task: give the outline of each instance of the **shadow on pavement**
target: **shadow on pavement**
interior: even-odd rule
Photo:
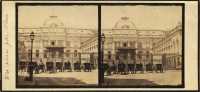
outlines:
[[[156,86],[159,84],[153,83],[153,81],[151,81],[144,79],[118,79],[108,78],[104,78],[104,84],[102,85],[107,86]]]
[[[56,86],[54,85],[59,86],[66,86],[70,85],[68,86],[75,85],[85,85],[86,83],[82,81],[75,78],[66,78],[50,77],[34,77],[33,81],[32,82],[30,81],[25,81],[25,77],[19,76],[18,75],[18,80],[17,84],[20,86],[27,86],[25,85],[30,86]]]

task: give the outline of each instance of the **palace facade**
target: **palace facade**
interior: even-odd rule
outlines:
[[[136,63],[141,63],[145,64],[152,63],[163,63],[161,59],[162,59],[163,55],[166,55],[166,58],[165,63],[168,69],[169,68],[181,68],[182,58],[182,27],[181,25],[177,25],[177,27],[172,29],[173,30],[148,30],[150,29],[145,30],[137,28],[133,22],[129,17],[121,17],[122,18],[116,23],[112,29],[102,29],[102,34],[103,32],[105,36],[104,49],[104,63],[108,63],[111,62],[116,63],[123,62],[127,64]],[[156,59],[160,59],[161,60],[156,60]]]
[[[181,68],[182,62],[182,25],[180,24],[170,30],[144,29],[140,29],[136,27],[132,20],[128,17],[121,17],[117,23],[115,24],[113,28],[107,29],[102,28],[101,32],[105,34],[104,51],[104,58],[103,60],[105,64],[110,62],[117,63],[122,62],[127,63],[141,63],[145,64],[152,63],[160,63],[155,60],[155,56],[163,57],[165,54],[165,63],[168,69],[171,68]],[[43,23],[42,27],[32,28],[18,28],[18,54],[20,62],[28,62],[30,59],[31,44],[29,36],[31,32],[35,32],[35,36],[33,44],[33,61],[38,62],[42,61],[43,63],[48,62],[69,62],[73,63],[80,62],[80,63],[89,62],[97,66],[98,62],[98,29],[71,28],[67,27],[59,20],[57,16],[51,16]]]
[[[96,66],[97,66],[97,57],[98,59],[97,50],[97,43],[93,42],[95,50],[89,50],[90,48],[86,47],[88,42],[87,41],[96,37],[97,33],[98,33],[96,29],[73,28],[66,27],[59,19],[57,16],[50,16],[44,23],[41,27],[33,28],[18,28],[18,51],[19,61],[22,62],[28,62],[30,59],[31,53],[30,38],[29,36],[31,32],[34,32],[35,36],[33,42],[33,55],[32,53],[33,58],[33,62],[42,62],[46,65],[46,62],[69,62],[74,63],[78,62],[81,63],[90,62]],[[86,49],[88,50],[84,50],[85,49]]]

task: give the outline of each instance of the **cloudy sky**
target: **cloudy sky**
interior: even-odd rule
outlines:
[[[177,25],[182,19],[182,8],[179,6],[150,6],[139,5],[135,6],[102,6],[101,10],[102,14],[102,28],[113,28],[115,24],[120,18],[125,16],[130,17],[130,18],[135,25],[136,25],[137,29],[155,29],[166,30],[171,29]],[[58,16],[58,19],[62,21],[66,27],[91,28],[97,28],[98,24],[98,11],[97,6],[20,6],[18,11],[19,19],[19,27],[39,27],[43,26],[45,20],[49,19],[49,16],[53,15]]]

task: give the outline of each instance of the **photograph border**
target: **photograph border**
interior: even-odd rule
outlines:
[[[15,64],[16,70],[16,88],[184,88],[185,86],[185,79],[184,66],[185,62],[184,57],[185,53],[184,52],[184,46],[185,36],[184,38],[185,32],[185,3],[148,3],[119,3],[121,2],[117,3],[37,3],[33,2],[29,3],[20,2],[16,2],[15,5],[15,9],[16,13],[15,17],[16,21],[16,35],[16,49],[15,47],[16,53],[16,66]],[[177,6],[181,6],[182,8],[182,85],[178,86],[165,85],[151,86],[130,86],[132,85],[124,86],[104,86],[102,83],[102,82],[104,79],[104,77],[102,69],[103,69],[102,64],[103,61],[101,59],[101,22],[101,6],[124,6],[122,5],[126,6],[129,5],[133,6],[137,5],[141,5],[158,6],[172,6],[170,5]],[[98,8],[98,29],[98,66],[99,66],[98,71],[99,71],[98,74],[99,83],[97,85],[91,86],[90,85],[86,86],[75,85],[69,86],[57,86],[59,85],[51,86],[21,86],[17,85],[18,80],[18,51],[17,53],[18,45],[18,7],[21,6],[38,6],[36,5],[43,6],[59,6],[76,5],[86,5],[97,6]]]
[[[3,49],[2,46],[3,48],[2,43],[3,45],[2,40],[3,33],[2,35],[2,30],[3,26],[2,28],[3,22],[0,26],[0,31],[1,29],[0,34],[1,36],[0,41],[2,44],[0,45],[1,50],[0,48],[1,55],[0,58],[2,60],[2,52],[3,54],[2,49]],[[3,79],[2,76],[3,78],[2,73],[3,72],[2,69],[3,71],[2,67],[3,69],[2,64],[3,61],[1,61],[0,66],[0,78],[1,76],[0,81],[0,90],[2,90],[2,81]],[[2,3],[0,3],[0,11],[1,9],[0,16],[0,20],[2,23]]]
[[[185,4],[183,3],[124,3],[126,4],[122,3],[104,3],[100,6],[135,6],[139,5],[154,6],[181,6],[182,8],[182,15],[181,13],[182,17],[182,59],[181,74],[181,85],[158,85],[154,86],[148,85],[143,86],[143,85],[134,86],[130,85],[122,86],[118,85],[120,86],[116,85],[107,85],[102,87],[107,88],[184,88],[185,86],[185,66],[184,68],[185,61],[184,56],[185,58],[185,51],[184,53],[185,45],[184,47],[185,36],[184,38],[185,34]],[[101,62],[103,62],[102,60]]]
[[[89,4],[82,3],[78,4],[68,3],[61,3],[63,4],[59,3],[16,3],[15,7],[16,11],[16,66],[15,64],[16,68],[16,88],[96,88],[96,87],[99,83],[92,85],[94,84],[90,85],[91,84],[87,85],[82,84],[80,85],[66,85],[68,86],[60,85],[56,85],[46,86],[47,85],[42,86],[44,85],[40,86],[42,85],[38,86],[40,85],[36,86],[26,85],[27,86],[22,85],[18,85],[18,61],[19,61],[17,49],[18,49],[18,7],[21,6],[77,6],[75,5],[82,6],[93,6],[98,8],[98,6],[97,5]],[[99,75],[99,69],[97,74]],[[99,82],[99,78],[97,81]],[[98,24],[98,19],[97,22]],[[99,55],[99,50],[98,53]],[[99,56],[98,59],[99,61]],[[99,44],[98,45],[99,47]]]

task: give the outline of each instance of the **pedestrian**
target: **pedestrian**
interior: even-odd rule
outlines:
[[[35,70],[35,74],[39,74],[39,66],[40,60],[37,60],[34,64]]]

